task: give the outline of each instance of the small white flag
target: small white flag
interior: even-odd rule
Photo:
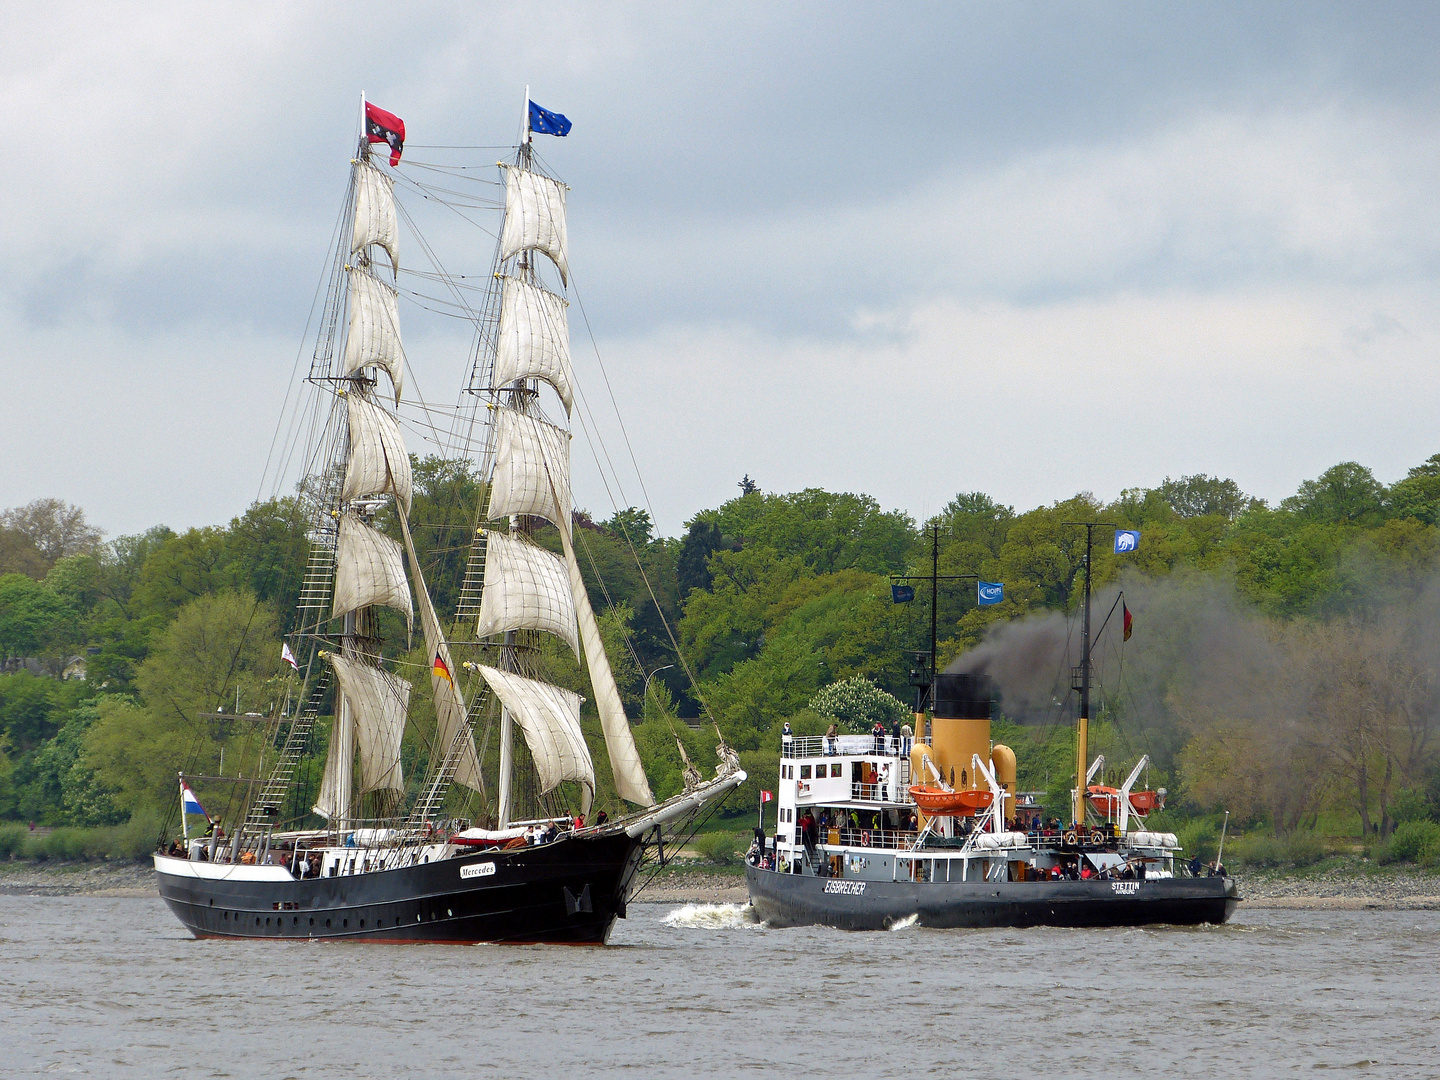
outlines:
[[[288,663],[294,669],[298,672],[298,664],[292,652],[287,643],[282,643],[282,660]]]

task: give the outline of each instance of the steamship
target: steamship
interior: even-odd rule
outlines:
[[[180,775],[180,836],[154,855],[160,895],[195,937],[344,941],[602,944],[625,912],[642,864],[746,779],[735,753],[721,740],[710,780],[685,758],[683,791],[661,802],[654,797],[614,678],[575,550],[568,422],[576,392],[564,295],[570,280],[565,184],[545,173],[531,148],[531,132],[565,136],[570,121],[535,106],[527,92],[523,139],[494,182],[475,179],[476,164],[419,163],[410,177],[400,170],[404,122],[362,100],[360,134],[327,278],[329,286],[308,377],[308,420],[293,429],[310,442],[285,451],[310,465],[298,502],[308,516],[309,550],[293,630],[279,651],[288,663],[280,703],[258,720],[244,760],[260,762],[249,776]],[[430,306],[457,296],[452,314],[473,321],[477,340],[444,460],[454,476],[477,475],[477,503],[454,510],[458,525],[411,521],[415,480],[402,426],[435,435],[440,408],[402,397],[407,367],[398,318],[400,296]],[[443,202],[463,218],[499,195],[502,218],[484,297],[471,301],[464,275],[401,270],[397,230],[397,184],[423,199]],[[615,790],[614,818],[592,814],[597,769],[580,723],[582,698],[559,683],[567,653],[586,668]],[[427,581],[437,568],[454,570],[455,609],[443,626]],[[417,612],[424,663],[406,656]],[[427,679],[429,698],[411,709],[412,688]],[[193,837],[188,824],[197,812],[210,821]],[[371,143],[388,143],[389,157],[371,154]],[[420,237],[418,246],[435,265],[435,250]],[[318,792],[307,782],[324,760]]]
[[[823,925],[852,930],[884,929],[908,920],[932,928],[1057,926],[1074,927],[1224,923],[1240,903],[1238,884],[1223,871],[1186,861],[1174,834],[1145,829],[1145,817],[1164,806],[1164,791],[1133,790],[1149,759],[1143,756],[1119,788],[1093,783],[1105,759],[1087,760],[1091,643],[1089,629],[1089,534],[1087,530],[1084,642],[1077,688],[1082,693],[1077,732],[1077,783],[1067,825],[1044,822],[1038,794],[1017,791],[1017,760],[1012,748],[990,741],[994,691],[984,674],[929,675],[917,693],[914,737],[897,740],[888,734],[782,737],[775,834],[758,836],[746,861],[747,892],[756,914],[770,926]]]

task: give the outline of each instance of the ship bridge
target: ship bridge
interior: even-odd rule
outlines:
[[[910,751],[916,741],[913,737],[858,735],[796,736],[782,740],[778,797],[778,833],[789,842],[796,840],[796,822],[808,807],[825,807],[835,811],[855,811],[863,824],[877,832],[914,834],[908,818],[915,805],[908,792],[911,781]]]

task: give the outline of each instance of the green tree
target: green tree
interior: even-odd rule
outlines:
[[[0,575],[18,573],[37,579],[43,578],[48,570],[47,561],[39,548],[29,536],[17,529],[0,526]]]
[[[1257,501],[1243,492],[1236,481],[1200,474],[1173,479],[1167,476],[1157,492],[1181,518],[1219,516],[1231,521]]]
[[[1399,517],[1416,518],[1428,525],[1440,525],[1440,454],[1432,456],[1422,464],[1410,469],[1406,477],[1392,486],[1388,493],[1387,501],[1389,512]]]
[[[1324,523],[1378,524],[1384,513],[1385,488],[1374,476],[1371,470],[1355,462],[1343,462],[1330,468],[1317,479],[1302,482],[1296,494],[1283,501],[1282,508],[1305,518]]]
[[[11,657],[35,656],[66,644],[73,637],[76,615],[73,608],[43,584],[22,574],[10,574],[0,578],[0,656]]]
[[[303,580],[309,551],[308,539],[309,511],[305,503],[297,497],[283,497],[252,505],[245,514],[232,520],[225,539],[229,583],[251,590],[259,598],[272,604],[283,616],[287,630],[292,622]]]
[[[116,792],[116,804],[124,810],[165,803],[178,770],[215,772],[221,747],[233,742],[239,745],[250,732],[233,726],[235,722],[209,719],[221,707],[227,712],[235,705],[238,687],[240,710],[270,711],[277,691],[279,622],[275,609],[244,589],[201,596],[184,605],[157,639],[149,656],[139,667],[135,680],[141,696],[137,704],[107,696],[97,704],[99,716],[85,734],[84,767],[92,769],[103,786]]]

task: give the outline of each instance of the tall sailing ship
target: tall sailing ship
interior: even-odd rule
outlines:
[[[263,730],[269,766],[250,777],[209,778],[237,790],[238,822],[155,854],[160,894],[184,925],[199,937],[415,941],[603,943],[625,909],[643,866],[746,779],[722,738],[714,777],[706,781],[686,757],[684,791],[658,804],[651,791],[577,558],[571,492],[569,418],[576,398],[564,294],[570,279],[565,185],[542,170],[532,149],[531,130],[554,132],[560,119],[528,102],[524,135],[512,159],[500,163],[504,218],[483,303],[459,305],[475,323],[477,348],[453,427],[462,460],[485,477],[457,605],[447,633],[431,597],[410,519],[414,477],[399,417],[406,365],[399,329],[399,233],[395,187],[405,128],[399,118],[366,104],[310,376],[309,477],[301,486],[309,519],[310,552],[295,627],[285,644],[297,707],[278,707]],[[617,796],[631,808],[614,819],[588,821],[596,788],[596,768],[581,725],[581,696],[549,679],[555,652],[554,641],[586,666]],[[381,634],[387,608],[411,631],[418,609],[433,709],[407,736],[412,689]],[[333,715],[314,813],[324,826],[297,829],[296,798],[327,713]],[[194,784],[208,778],[181,775],[181,821]],[[439,271],[427,276],[463,297],[461,280]],[[406,749],[424,779],[406,781]],[[540,542],[548,528],[558,537],[558,554]],[[542,411],[546,397],[564,418],[557,424]],[[389,143],[389,167],[370,146]]]

